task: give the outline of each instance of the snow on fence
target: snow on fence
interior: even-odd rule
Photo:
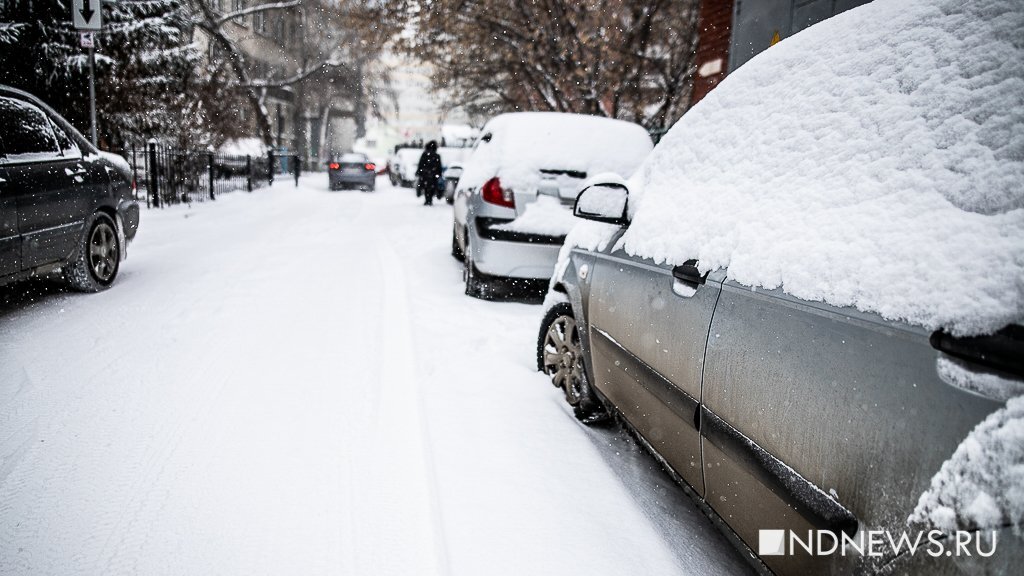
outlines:
[[[171,204],[200,202],[216,199],[217,195],[237,190],[252,191],[257,188],[273,184],[275,175],[291,174],[297,183],[302,161],[295,155],[283,155],[270,151],[265,155],[227,155],[214,152],[178,149],[151,141],[143,145],[129,145],[125,150],[124,155],[131,165],[138,199],[145,198],[148,207],[161,207]]]

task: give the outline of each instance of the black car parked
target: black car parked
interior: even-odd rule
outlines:
[[[52,109],[36,98],[22,91],[0,85],[0,286],[31,276],[61,272],[68,283],[77,290],[95,292],[109,287],[115,279],[128,241],[134,237],[139,224],[139,207],[132,194],[133,182],[128,163],[114,155],[100,152]]]

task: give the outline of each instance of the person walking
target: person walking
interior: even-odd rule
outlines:
[[[437,151],[437,142],[432,140],[428,142],[423,153],[420,158],[416,172],[417,180],[416,184],[417,190],[417,195],[422,194],[425,200],[423,205],[432,205],[433,199],[437,192],[438,184],[441,178],[442,172],[442,166],[441,159]]]

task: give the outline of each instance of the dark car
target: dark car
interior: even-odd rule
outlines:
[[[351,188],[361,189],[367,191],[375,191],[376,167],[365,154],[357,153],[346,153],[328,163],[329,173],[329,185],[331,190]]]
[[[126,251],[126,244],[135,236],[139,221],[139,207],[133,196],[133,182],[128,163],[119,157],[100,152],[52,109],[29,93],[0,85],[0,286],[32,276],[62,272],[65,279],[74,289],[90,292],[103,290],[113,284]]]

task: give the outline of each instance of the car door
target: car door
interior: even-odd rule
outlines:
[[[595,387],[613,403],[640,434],[699,495],[704,493],[699,427],[702,369],[709,326],[721,286],[720,275],[712,275],[688,284],[675,277],[673,267],[631,257],[619,249],[596,254],[588,310],[590,343]]]
[[[38,107],[28,101],[0,95],[0,110],[5,128],[5,140],[7,148],[5,185],[17,202],[19,232],[21,236],[21,268],[27,269],[64,260],[71,254],[95,199],[106,191],[108,181],[105,173],[83,160],[79,146]]]
[[[854,533],[859,529],[907,531],[906,520],[932,477],[972,428],[1000,404],[945,383],[937,375],[938,352],[931,347],[927,331],[886,321],[877,316],[798,299],[779,290],[754,290],[731,281],[725,281],[711,326],[704,373],[703,422],[706,500],[750,547],[758,550],[760,529],[792,530],[806,540],[807,530]],[[848,572],[857,555],[810,556],[797,548],[797,554],[761,557],[768,567],[780,574]]]
[[[5,157],[2,139],[0,141],[0,279],[18,273],[20,269],[21,238],[18,233],[18,220],[17,203],[9,186],[5,168]]]

